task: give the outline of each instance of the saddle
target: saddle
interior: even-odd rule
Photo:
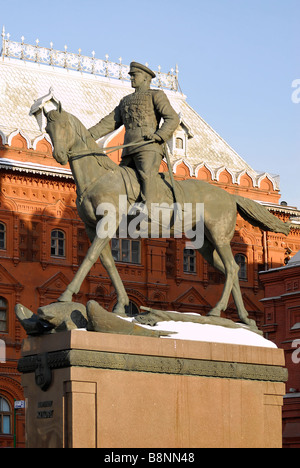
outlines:
[[[124,182],[127,197],[130,204],[133,204],[137,202],[141,201],[141,186],[139,180],[139,175],[135,168],[127,167],[127,166],[123,166],[119,168]],[[159,203],[167,203],[171,205],[174,201],[174,196],[169,174],[165,172],[158,174],[156,178],[157,191],[158,197],[152,202]],[[176,192],[179,193],[181,200],[183,200],[183,192],[181,187],[176,180],[175,182],[176,186]],[[178,199],[177,202],[181,202]]]

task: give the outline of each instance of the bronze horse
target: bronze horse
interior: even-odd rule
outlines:
[[[58,163],[64,165],[69,162],[77,190],[77,207],[79,215],[85,226],[91,245],[83,262],[69,285],[57,301],[64,302],[72,301],[72,295],[78,293],[83,282],[92,267],[100,256],[101,261],[108,273],[117,293],[117,304],[114,311],[121,315],[125,313],[125,306],[130,303],[121,279],[116,268],[109,243],[112,236],[108,234],[105,239],[98,236],[96,230],[102,217],[97,214],[97,207],[102,203],[109,203],[115,205],[116,219],[119,220],[119,195],[127,196],[128,205],[139,201],[140,185],[134,169],[118,167],[106,154],[100,154],[99,147],[83,124],[74,116],[62,110],[60,104],[58,109],[45,113],[47,120],[46,130],[50,137],[54,147],[53,156]],[[290,229],[288,223],[284,223],[259,204],[251,200],[231,194],[220,188],[200,180],[190,179],[176,182],[182,197],[182,202],[190,203],[194,206],[199,203],[204,204],[204,244],[197,250],[213,267],[225,274],[225,283],[221,298],[208,315],[219,316],[226,310],[231,292],[235,302],[239,318],[245,324],[253,324],[244,306],[238,278],[239,268],[233,256],[230,244],[235,231],[237,212],[250,223],[264,230],[288,234]],[[157,180],[157,202],[171,203],[172,193],[168,177],[160,174]]]

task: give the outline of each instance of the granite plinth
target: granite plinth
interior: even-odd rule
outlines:
[[[281,409],[287,376],[283,351],[279,349],[230,344],[97,333],[76,330],[40,337],[29,337],[23,342],[22,358],[19,363],[27,406],[26,419],[27,448],[146,448],[265,447],[280,448],[282,443]]]

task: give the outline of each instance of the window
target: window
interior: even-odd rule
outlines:
[[[57,230],[53,230],[51,234],[51,256],[60,257],[65,257],[65,234],[63,231]]]
[[[182,138],[177,137],[176,140],[176,149],[183,150],[184,148],[184,142]]]
[[[111,247],[112,249],[112,253],[114,260],[118,262],[133,263],[140,263],[140,240],[120,239],[112,239]]]
[[[238,276],[239,276],[239,279],[247,281],[247,258],[245,255],[241,254],[236,254],[235,256],[235,260],[238,265],[240,268]]]
[[[191,249],[184,249],[183,258],[183,271],[187,273],[195,273],[196,271],[196,254],[195,250]]]
[[[7,332],[7,324],[8,308],[8,304],[6,299],[2,297],[0,297],[0,332]]]
[[[6,399],[0,396],[0,435],[4,435],[11,434],[11,415],[12,417],[10,405]]]
[[[2,223],[0,223],[0,250],[5,250],[6,248],[6,225]]]

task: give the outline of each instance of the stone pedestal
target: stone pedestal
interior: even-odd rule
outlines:
[[[282,443],[281,409],[285,392],[286,373],[283,351],[278,349],[215,343],[97,333],[82,331],[73,331],[38,337],[31,337],[24,340],[22,358],[19,363],[26,400],[26,420],[27,448],[151,448],[266,447],[279,448]]]

